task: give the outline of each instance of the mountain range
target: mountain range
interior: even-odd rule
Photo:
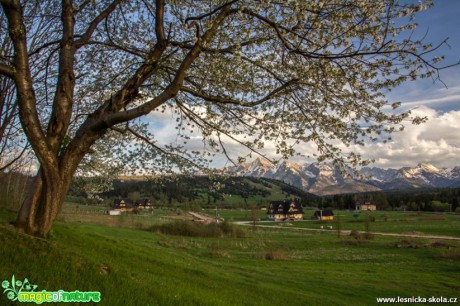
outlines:
[[[358,170],[359,175],[353,175],[345,174],[328,164],[324,164],[314,163],[301,165],[284,161],[278,165],[274,165],[268,161],[261,158],[257,158],[253,162],[247,163],[242,163],[236,166],[227,168],[227,173],[238,176],[263,177],[279,180],[312,193],[319,195],[326,195],[400,189],[419,188],[439,188],[460,187],[460,167],[456,167],[451,169],[445,168],[440,169],[428,163],[420,163],[414,167],[405,167],[398,169],[384,169],[376,167],[364,167]]]

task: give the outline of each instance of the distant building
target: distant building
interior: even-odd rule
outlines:
[[[303,220],[303,211],[299,199],[294,199],[296,200],[274,201],[270,202],[267,211],[268,219],[274,221],[297,220]]]
[[[116,211],[125,212],[131,211],[133,210],[133,206],[131,201],[127,199],[118,199],[114,200],[114,205],[112,206],[112,210]]]
[[[153,207],[152,203],[150,199],[141,199],[136,201],[135,206],[138,209],[153,209]]]
[[[376,211],[377,209],[376,205],[374,204],[369,200],[358,200],[355,205],[355,209],[358,211]]]
[[[334,214],[332,210],[317,210],[319,211],[315,211],[314,215],[312,216],[318,220],[323,221],[332,221],[334,218]]]

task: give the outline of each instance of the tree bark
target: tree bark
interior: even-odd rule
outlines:
[[[17,217],[16,223],[16,227],[23,229],[26,233],[34,236],[43,237],[47,236],[57,216],[60,211],[71,181],[71,175],[68,174],[48,177],[40,170],[35,178],[34,182],[27,197],[22,205]]]

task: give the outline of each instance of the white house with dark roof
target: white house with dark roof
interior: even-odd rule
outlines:
[[[267,211],[268,219],[274,221],[297,220],[303,220],[303,211],[298,199],[291,200],[279,201],[272,201],[269,205]]]

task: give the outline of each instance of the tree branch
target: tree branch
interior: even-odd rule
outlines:
[[[96,17],[91,21],[86,31],[81,37],[80,39],[75,41],[77,48],[81,47],[88,42],[96,28],[105,18],[112,13],[122,0],[114,0],[109,6]]]
[[[195,59],[197,58],[203,47],[214,35],[218,28],[224,20],[227,15],[232,12],[229,7],[231,3],[224,7],[214,21],[212,25],[197,41],[194,46],[187,54],[178,69],[173,79],[163,92],[153,99],[137,107],[121,112],[112,112],[108,115],[102,117],[93,128],[97,129],[102,128],[107,128],[119,123],[130,120],[145,115],[168,100],[176,95],[182,86],[187,71]],[[136,73],[133,78],[129,80],[125,86],[126,92],[120,91],[117,95],[116,99],[120,101],[124,99],[123,95],[131,94],[129,102],[135,99],[137,95],[137,91],[140,85],[145,81],[152,71],[149,63],[139,69],[145,69],[146,73],[140,74]],[[164,44],[157,44],[159,50],[163,53]],[[134,93],[136,96],[132,96]]]
[[[4,13],[8,20],[8,28],[13,46],[14,54],[14,64],[15,70],[14,77],[18,98],[20,117],[24,131],[28,138],[45,172],[49,172],[52,167],[57,167],[57,161],[51,153],[46,142],[45,135],[42,129],[36,106],[36,99],[31,76],[27,45],[26,30],[23,18],[23,11],[19,0],[4,0],[0,2]]]
[[[275,89],[269,93],[264,97],[258,100],[250,102],[244,102],[246,101],[232,99],[219,96],[216,96],[204,93],[201,91],[197,91],[187,87],[182,86],[181,91],[189,93],[195,96],[203,99],[207,101],[222,104],[230,104],[242,106],[247,107],[253,107],[261,104],[273,98],[278,94],[290,86],[295,84],[299,82],[299,79],[294,79],[285,83],[279,87]]]
[[[166,156],[171,156],[178,159],[178,160],[182,160],[190,164],[199,169],[202,169],[202,167],[192,161],[181,155],[172,153],[173,152],[168,152],[158,146],[153,142],[151,140],[144,136],[127,126],[125,129],[123,129],[116,127],[111,127],[110,129],[119,133],[124,134],[127,132],[131,133],[133,135],[137,138],[143,141],[153,148],[158,151],[162,154]]]
[[[208,13],[200,15],[200,16],[186,18],[185,23],[187,23],[190,21],[197,20],[201,20],[205,18],[209,17],[213,15],[224,8],[231,6],[234,3],[238,2],[240,0],[233,0],[233,1],[226,3],[220,6]]]
[[[166,39],[164,25],[164,12],[165,4],[164,0],[156,0],[155,24],[155,31],[157,39],[157,43],[163,44],[164,43]]]
[[[27,143],[26,146],[22,149],[21,153],[14,158],[10,161],[8,162],[4,165],[0,165],[0,172],[2,172],[7,169],[12,165],[18,161],[24,154],[29,147],[29,146]]]
[[[75,14],[77,14],[81,12],[84,8],[92,2],[92,0],[86,0],[85,2],[81,4],[78,8],[75,9]]]
[[[206,126],[211,129],[228,137],[232,140],[248,149],[253,153],[265,158],[270,161],[273,162],[272,160],[260,152],[256,150],[247,144],[238,139],[222,129],[218,126],[212,124],[208,121],[203,119],[191,110],[183,103],[177,100],[177,104],[182,111],[184,112],[187,117],[203,129],[205,125]],[[219,142],[223,149],[225,150],[223,143],[222,143],[220,135],[218,135]],[[234,163],[231,159],[229,160]]]
[[[13,67],[0,63],[0,74],[1,74],[7,77],[12,78],[14,77],[14,71]]]
[[[60,148],[61,142],[66,133],[69,126],[72,114],[72,108],[74,101],[74,89],[75,85],[74,62],[75,58],[74,31],[75,22],[73,5],[71,0],[63,0],[61,17],[62,27],[62,37],[60,42],[59,53],[58,73],[52,111],[49,121],[47,131],[47,140],[49,147],[53,152],[57,152]]]

